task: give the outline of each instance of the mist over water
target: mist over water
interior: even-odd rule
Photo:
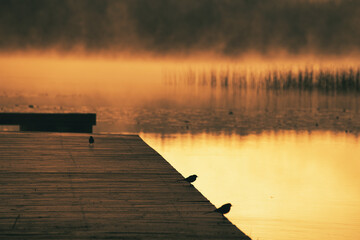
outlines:
[[[257,133],[268,130],[318,130],[347,131],[357,135],[360,128],[359,105],[360,74],[357,62],[326,63],[312,65],[301,63],[252,62],[243,61],[235,62],[219,61],[215,62],[148,60],[129,60],[105,58],[95,58],[27,57],[0,57],[2,87],[0,94],[2,112],[95,112],[99,116],[95,132],[127,132],[172,133],[231,132],[239,134]]]

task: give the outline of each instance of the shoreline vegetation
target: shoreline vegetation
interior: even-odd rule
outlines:
[[[307,67],[300,69],[258,69],[254,70],[250,68],[237,68],[227,66],[227,67],[210,68],[206,69],[187,67],[189,68],[172,70],[168,69],[163,72],[163,80],[166,85],[177,85],[200,86],[214,88],[262,89],[277,90],[301,90],[312,91],[310,90],[349,92],[360,92],[360,67],[336,68],[323,68]]]

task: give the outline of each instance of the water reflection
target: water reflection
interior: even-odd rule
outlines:
[[[185,176],[195,174],[199,176],[194,185],[213,203],[218,207],[227,202],[231,202],[233,207],[227,216],[235,224],[254,239],[284,240],[295,239],[360,239],[360,178],[359,174],[360,164],[357,157],[360,155],[359,140],[356,136],[343,133],[339,133],[316,131],[311,133],[307,132],[284,131],[282,132],[265,132],[260,135],[250,135],[244,136],[224,134],[173,134],[169,135],[151,134],[141,133],[142,138],[162,155],[180,172]]]

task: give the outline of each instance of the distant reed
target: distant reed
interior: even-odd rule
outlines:
[[[191,86],[207,86],[213,88],[239,88],[289,90],[291,89],[306,90],[337,91],[360,91],[360,69],[351,67],[338,69],[322,68],[315,69],[310,67],[294,70],[279,69],[275,70],[241,69],[227,67],[221,68],[198,69],[190,68],[179,70],[168,71],[164,72],[163,78],[166,84],[173,85],[183,84]]]

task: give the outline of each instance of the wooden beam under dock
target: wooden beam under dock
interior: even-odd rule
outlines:
[[[87,133],[92,133],[92,129],[93,125],[96,125],[96,113],[0,113],[0,125],[20,125],[20,131],[31,131],[54,132],[64,132]]]

